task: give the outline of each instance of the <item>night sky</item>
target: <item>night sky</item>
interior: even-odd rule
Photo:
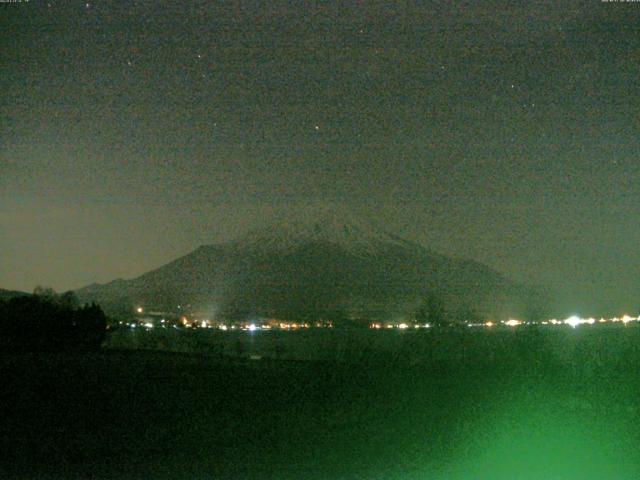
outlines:
[[[322,205],[351,211],[443,253],[477,259],[518,280],[556,288],[566,309],[582,315],[637,313],[640,303],[640,3],[606,3],[599,1],[314,2],[104,1],[30,2],[0,4],[0,114],[0,288],[31,290],[39,283],[63,290],[142,274],[200,246],[235,236],[283,211],[299,211]]]

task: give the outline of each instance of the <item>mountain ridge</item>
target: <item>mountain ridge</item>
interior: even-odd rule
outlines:
[[[76,292],[83,301],[97,301],[108,311],[132,309],[135,304],[147,304],[167,308],[189,304],[200,311],[235,319],[259,316],[290,318],[334,315],[340,317],[383,320],[412,316],[428,295],[441,297],[451,317],[460,316],[461,312],[473,310],[475,315],[485,318],[521,314],[526,310],[527,287],[516,283],[489,267],[473,260],[453,258],[432,251],[419,243],[410,241],[363,222],[351,223],[335,217],[324,222],[313,220],[266,226],[252,231],[241,237],[221,243],[202,245],[190,253],[131,280],[116,281],[103,285],[85,287]]]

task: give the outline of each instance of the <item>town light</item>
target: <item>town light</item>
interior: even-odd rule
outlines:
[[[638,320],[637,319],[625,314],[621,319],[621,320],[625,325],[630,322],[636,320]]]
[[[584,322],[579,318],[579,317],[574,315],[568,318],[563,322],[568,325],[569,325],[573,328],[577,327],[579,325]]]

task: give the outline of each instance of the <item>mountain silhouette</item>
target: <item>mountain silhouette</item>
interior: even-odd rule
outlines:
[[[478,262],[445,256],[432,251],[418,243],[409,241],[366,222],[331,214],[320,219],[312,217],[291,219],[254,230],[234,240],[200,247],[191,253],[131,280],[118,280],[102,285],[94,284],[76,291],[82,302],[98,302],[110,314],[129,312],[137,305],[145,305],[155,309],[175,311],[178,305],[211,315],[238,320],[261,317],[313,320],[322,318],[389,321],[411,318],[429,296],[439,296],[450,319],[460,319],[471,312],[475,318],[504,318],[532,312],[531,299],[539,296],[535,289],[515,283],[496,271]]]

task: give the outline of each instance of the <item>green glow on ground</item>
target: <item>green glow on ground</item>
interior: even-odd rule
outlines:
[[[638,457],[634,440],[638,435],[638,414],[632,407],[609,405],[597,405],[584,399],[568,398],[557,392],[549,391],[543,395],[539,392],[523,392],[521,397],[508,403],[497,406],[469,429],[468,434],[461,442],[448,465],[434,478],[452,480],[490,479],[495,480],[595,480],[611,479],[622,480],[639,478]]]

